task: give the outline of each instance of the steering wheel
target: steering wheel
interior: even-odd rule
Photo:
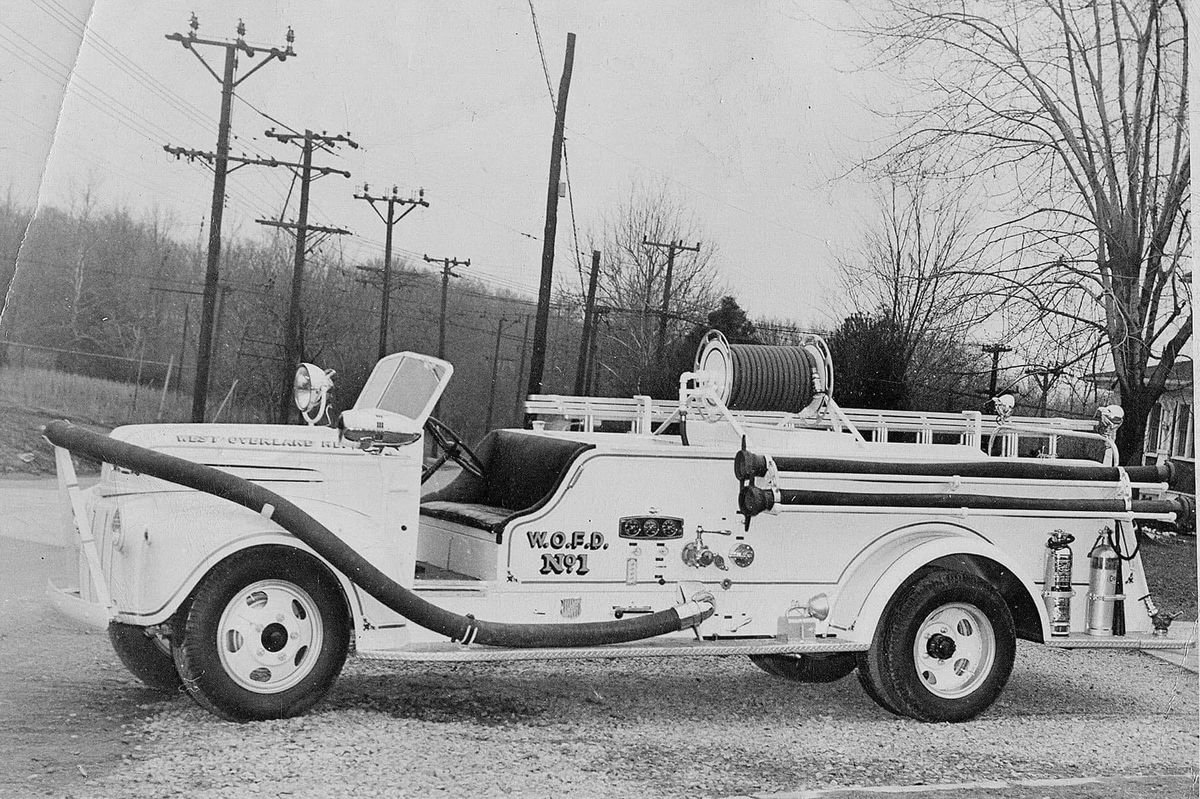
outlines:
[[[482,462],[457,433],[438,419],[429,416],[423,427],[442,452],[433,463],[423,469],[421,481],[423,485],[449,459],[455,461],[465,470],[480,479],[484,479],[484,467]]]

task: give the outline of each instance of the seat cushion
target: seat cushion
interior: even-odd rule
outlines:
[[[588,443],[518,430],[497,430],[486,435],[475,450],[484,468],[485,477],[481,479],[464,470],[449,485],[422,498],[421,511],[425,515],[495,532],[499,541],[504,522],[516,515],[533,511],[547,502],[558,486],[570,465],[579,454],[594,446]]]
[[[590,447],[577,441],[514,431],[501,430],[494,433],[496,437],[486,464],[486,486],[483,496],[479,501],[485,504],[515,511],[528,509],[543,503],[556,488],[562,474],[578,453]]]
[[[483,530],[493,531],[502,526],[505,520],[513,514],[512,510],[476,503],[441,501],[428,501],[421,504],[420,511],[422,515]]]

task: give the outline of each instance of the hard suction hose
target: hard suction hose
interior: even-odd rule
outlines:
[[[712,615],[714,608],[710,602],[694,601],[643,616],[613,621],[570,623],[522,624],[491,622],[453,613],[427,601],[395,582],[306,512],[283,497],[259,485],[210,467],[124,442],[74,426],[66,421],[53,421],[43,429],[48,441],[71,452],[225,499],[268,517],[332,564],[367,593],[412,622],[461,643],[514,648],[556,648],[587,647],[632,642],[694,627]]]

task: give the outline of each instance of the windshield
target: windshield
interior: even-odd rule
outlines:
[[[398,414],[422,424],[441,393],[453,370],[448,362],[412,353],[400,353],[385,358],[378,363],[359,396],[354,408],[376,408]]]

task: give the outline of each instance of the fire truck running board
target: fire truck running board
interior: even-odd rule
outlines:
[[[869,644],[833,639],[817,639],[798,642],[783,642],[764,639],[693,641],[668,639],[660,641],[648,641],[600,647],[519,649],[460,645],[453,642],[414,644],[401,649],[357,652],[359,658],[384,661],[442,661],[463,662],[585,659],[591,660],[639,657],[681,657],[786,654],[824,654],[865,651]]]
[[[1120,649],[1148,650],[1175,649],[1185,649],[1196,645],[1196,640],[1165,636],[1156,636],[1148,632],[1119,636],[1101,637],[1084,634],[1075,634],[1070,636],[1050,638],[1044,641],[1046,646],[1061,648]]]

